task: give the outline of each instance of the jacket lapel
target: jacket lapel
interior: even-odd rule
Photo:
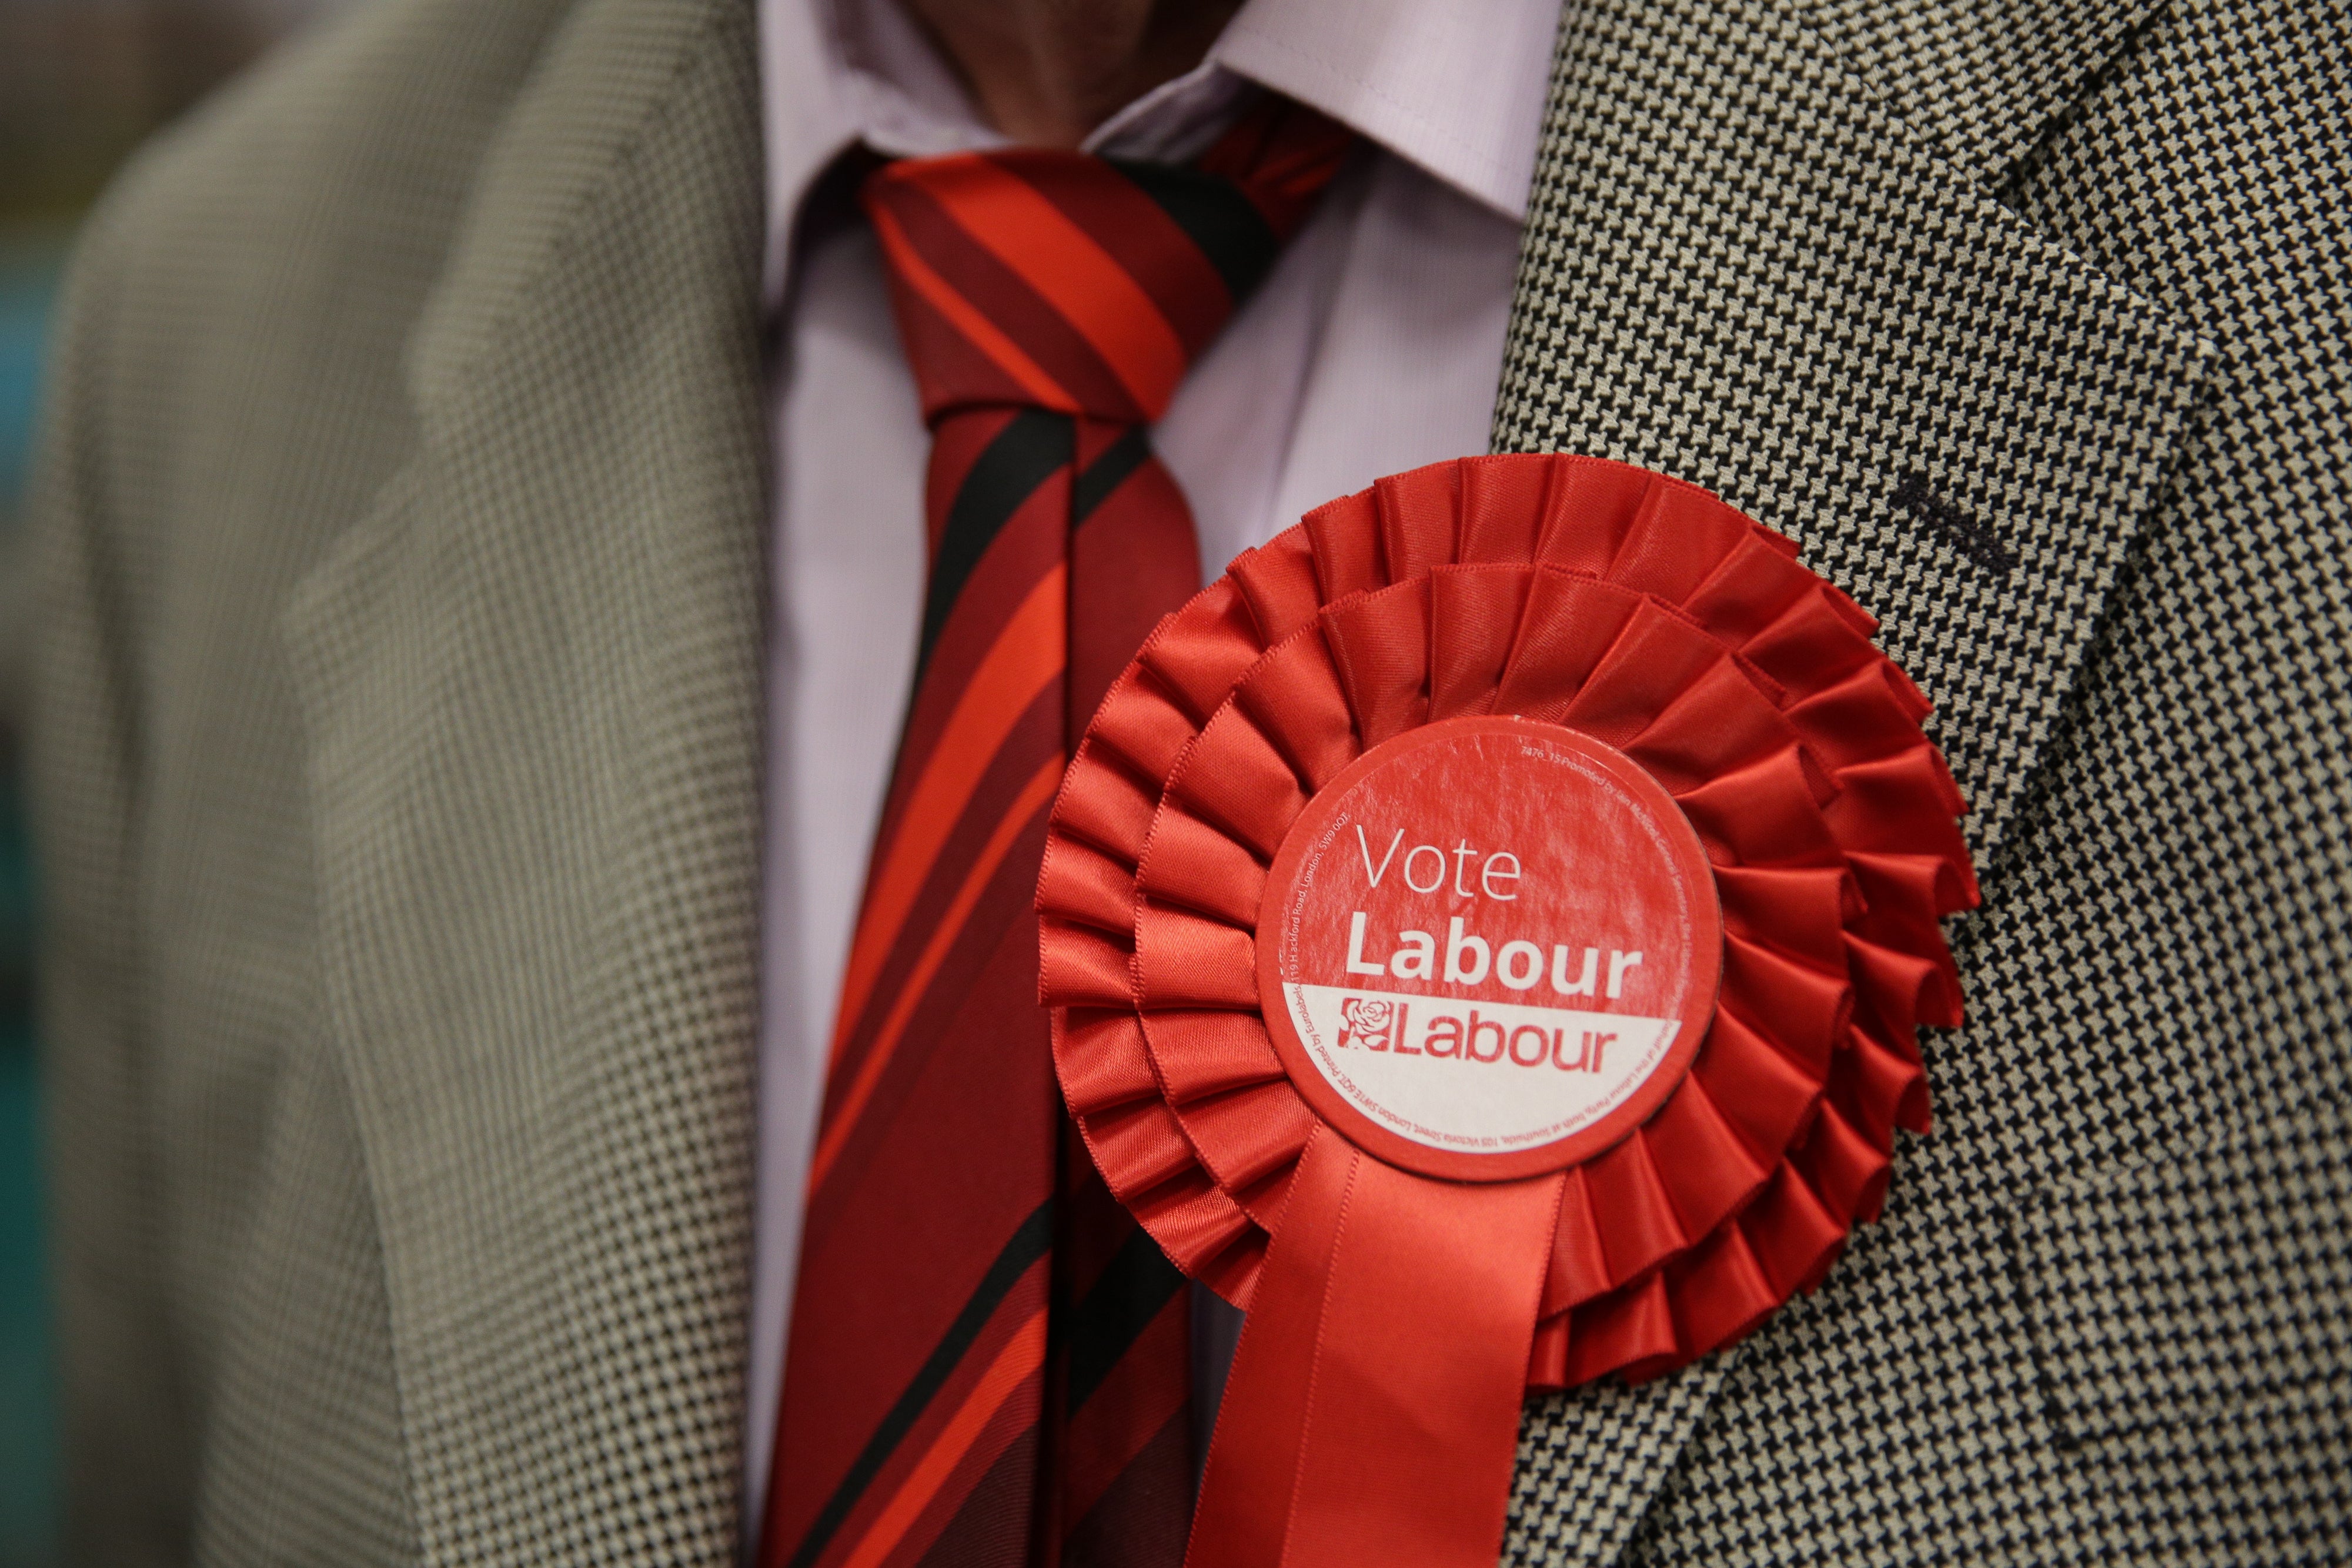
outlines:
[[[418,1535],[430,1563],[726,1559],[736,1543],[749,1235],[764,575],[763,434],[757,347],[761,202],[751,6],[729,0],[590,0],[570,17],[488,155],[461,242],[414,342],[409,369],[421,437],[418,455],[300,589],[286,627],[311,747],[310,783],[324,900],[320,943],[382,1232]]]
[[[1496,448],[1583,451],[1647,465],[1699,482],[1802,543],[1804,557],[1883,620],[1883,642],[1937,704],[1933,727],[1973,808],[1969,833],[1994,898],[2004,852],[2030,821],[2032,779],[2196,414],[2209,350],[2154,308],[2039,236],[1992,195],[2135,31],[2146,5],[2043,18],[2024,5],[1991,31],[1934,5],[1801,9],[1796,0],[1570,0],[1562,30],[1496,424]],[[1530,1406],[1507,1553],[1515,1561],[1598,1564],[1619,1553],[1735,1357],[1718,1356],[1639,1389],[1596,1388]]]

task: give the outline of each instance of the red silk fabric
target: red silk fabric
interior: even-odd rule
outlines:
[[[1516,1446],[1526,1357],[1559,1197],[1559,1176],[1507,1184],[1448,1184],[1398,1170],[1356,1149],[1327,1126],[1310,1134],[1235,1357],[1194,1523],[1192,1561],[1346,1568],[1374,1563],[1490,1565],[1496,1559]],[[1434,1257],[1454,1270],[1435,1293],[1423,1274]]]
[[[1976,902],[1957,788],[1920,727],[1927,700],[1872,642],[1871,618],[1796,559],[1795,547],[1698,488],[1631,466],[1580,457],[1504,456],[1432,465],[1328,505],[1256,552],[1161,625],[1103,704],[1055,801],[1038,890],[1044,978],[1064,1093],[1108,1182],[1181,1267],[1251,1312],[1200,1501],[1190,1561],[1210,1565],[1400,1559],[1483,1567],[1496,1560],[1520,1390],[1655,1375],[1735,1341],[1827,1272],[1853,1224],[1876,1217],[1897,1127],[1927,1127],[1917,1028],[1959,1021],[1958,985],[1939,921]],[[1706,845],[1724,916],[1724,972],[1716,1015],[1687,1074],[1652,1118],[1614,1146],[1552,1176],[1515,1183],[1441,1182],[1390,1169],[1321,1124],[1284,1074],[1258,1009],[1255,935],[1269,863],[1308,799],[1369,747],[1423,723],[1504,713],[1583,731],[1632,757],[1672,795]]]

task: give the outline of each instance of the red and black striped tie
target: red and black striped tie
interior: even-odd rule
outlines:
[[[1191,1499],[1187,1301],[1181,1277],[1099,1184],[1059,1104],[1038,988],[1034,894],[1046,814],[1076,736],[1153,625],[1198,588],[1197,549],[1187,503],[1146,437],[1188,369],[1269,267],[1345,153],[1347,134],[1307,110],[1270,99],[1190,169],[1138,165],[1073,152],[1027,150],[896,162],[874,173],[864,191],[933,440],[926,492],[929,567],[918,674],[845,974],[815,1150],[761,1561],[764,1568],[1171,1568],[1181,1561]]]

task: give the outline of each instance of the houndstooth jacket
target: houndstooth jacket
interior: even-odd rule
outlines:
[[[747,1281],[763,612],[759,130],[747,0],[378,0],[213,106],[140,162],[95,221],[69,290],[38,509],[43,612],[34,764],[49,915],[44,974],[72,1556],[82,1563],[725,1563],[736,1549]],[[1802,541],[1807,558],[1881,617],[1969,798],[1986,906],[1956,928],[1970,1023],[1927,1043],[1937,1129],[1900,1149],[1892,1197],[1828,1281],[1736,1350],[1656,1382],[1531,1401],[1506,1545],[1514,1563],[2316,1562],[2352,1535],[2352,1146],[2347,1134],[2352,432],[2352,71],[2343,6],[2305,0],[1569,0],[1496,428],[1498,446],[1593,451],[1686,476]]]

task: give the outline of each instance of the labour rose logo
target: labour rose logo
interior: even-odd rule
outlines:
[[[1392,1021],[1392,1005],[1386,999],[1359,997],[1342,998],[1340,1006],[1343,1031],[1339,1044],[1344,1047],[1351,1043],[1376,1051],[1390,1050],[1389,1033]]]

